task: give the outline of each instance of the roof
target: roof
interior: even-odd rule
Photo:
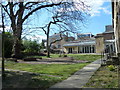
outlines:
[[[106,33],[114,33],[114,31],[110,31],[106,32],[103,32],[103,34]]]
[[[88,33],[77,33],[77,35],[81,35],[88,34],[93,34],[90,32]]]
[[[114,33],[114,31],[107,31],[109,32],[98,33],[95,37],[95,38],[99,37],[103,37],[104,34],[107,34]]]
[[[88,45],[95,45],[95,41],[82,41],[84,42],[72,43],[65,44],[63,45],[64,47],[69,46],[75,46]]]
[[[106,43],[110,43],[108,42],[112,43],[110,42],[115,42],[115,39],[111,40],[105,40]]]
[[[60,34],[61,33],[55,33],[55,34],[50,36],[50,38],[60,38]],[[61,36],[64,37],[67,35],[62,34]]]

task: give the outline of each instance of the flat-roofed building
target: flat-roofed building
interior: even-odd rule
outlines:
[[[69,43],[63,45],[64,47],[64,51],[67,53],[95,53],[95,41],[89,40],[85,40],[87,41],[80,41]]]
[[[60,37],[60,33],[56,33],[52,35],[51,35],[49,39],[50,44],[51,42],[54,42],[53,44],[52,44],[50,48],[52,49],[56,49],[62,51],[63,51],[64,48],[63,47],[64,44],[71,41],[74,41],[76,39],[74,37],[63,34],[62,33]],[[58,40],[57,42],[56,42],[53,41]],[[62,36],[62,40],[61,38]],[[61,40],[60,41],[60,39],[61,39]]]
[[[105,25],[106,29],[105,31],[106,32],[100,33],[95,36],[90,33],[83,33],[77,34],[77,40],[75,41],[70,42],[66,43],[63,45],[64,49],[64,52],[69,53],[100,53],[104,52],[107,53],[111,53],[115,52],[115,46],[114,33],[113,29],[111,25],[107,25],[106,27]]]

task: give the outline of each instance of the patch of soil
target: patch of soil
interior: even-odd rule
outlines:
[[[27,61],[37,61],[43,58],[25,58],[22,60]]]
[[[70,60],[70,58],[66,57],[68,58],[51,58],[39,59],[35,59],[38,61],[27,61],[19,60],[19,63],[23,63],[36,64],[69,64],[82,63],[87,63],[89,61],[81,60]]]

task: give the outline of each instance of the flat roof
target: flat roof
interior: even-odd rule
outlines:
[[[95,41],[85,41],[87,42],[83,41],[85,42],[72,43],[65,44],[63,45],[64,47],[69,46],[75,46],[88,45],[95,45]]]
[[[108,43],[111,42],[115,42],[115,39],[111,40],[105,40],[106,44],[108,41]]]

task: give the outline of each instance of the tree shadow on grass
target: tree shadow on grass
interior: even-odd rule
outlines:
[[[4,80],[3,81],[2,86],[3,84],[3,90],[9,88],[14,88],[12,89],[18,88],[23,90],[25,88],[30,88],[28,89],[32,88],[32,90],[34,89],[35,90],[39,90],[37,89],[42,90],[40,89],[44,90],[48,88],[52,85],[61,80],[59,79],[61,78],[55,77],[42,76],[33,74],[26,73],[16,72],[10,71],[6,71],[5,74],[6,75]]]

